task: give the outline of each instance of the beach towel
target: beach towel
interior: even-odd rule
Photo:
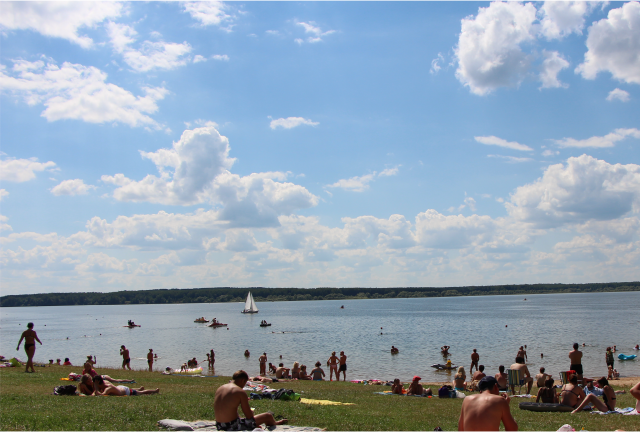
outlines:
[[[178,431],[216,432],[217,432],[215,420],[200,420],[192,422],[181,420],[166,419],[158,421],[158,426],[171,430]],[[282,425],[278,426],[266,427],[263,429],[257,428],[253,431],[259,431],[263,430],[273,432],[324,432],[324,429],[307,426],[297,426]]]
[[[622,415],[640,415],[640,411],[639,413],[636,409],[634,409],[630,412],[625,413]]]
[[[592,411],[591,414],[598,414],[602,415],[615,414],[627,414],[632,412],[636,410],[632,407],[627,407],[629,408],[615,408],[615,410],[611,411],[604,412],[598,411]]]
[[[304,398],[301,398],[300,401],[301,403],[306,404],[328,405],[356,405],[353,403],[346,403],[333,401],[325,400],[316,400]]]

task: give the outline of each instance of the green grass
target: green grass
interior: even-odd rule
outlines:
[[[70,383],[59,380],[72,371],[79,372],[79,367],[38,367],[36,374],[25,374],[22,368],[0,369],[0,430],[157,430],[157,421],[166,418],[189,420],[214,419],[213,396],[217,387],[227,382],[229,378],[205,378],[166,376],[157,372],[123,371],[103,369],[97,371],[115,378],[134,378],[137,382],[133,387],[160,388],[161,394],[136,397],[82,397],[52,396],[54,386]],[[417,398],[377,395],[373,392],[390,389],[383,386],[369,386],[339,382],[307,382],[274,383],[273,388],[292,388],[307,398],[356,403],[351,406],[332,406],[310,405],[293,402],[262,400],[250,402],[256,413],[270,411],[288,418],[292,425],[321,427],[330,430],[432,430],[438,426],[445,430],[456,430],[462,399]],[[518,410],[518,403],[524,400],[515,398],[511,400],[512,412],[521,430],[556,430],[566,422],[578,430],[637,430],[639,425],[638,417],[615,415],[602,416],[585,413],[574,415],[567,413],[538,413]],[[618,407],[634,406],[635,400],[627,393],[618,396]]]

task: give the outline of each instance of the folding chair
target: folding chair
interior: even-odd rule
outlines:
[[[564,385],[568,383],[569,381],[568,382],[569,377],[567,372],[561,372],[559,373],[562,385]]]
[[[518,394],[521,394],[521,388],[524,384],[524,379],[521,378],[521,374],[519,370],[515,370],[507,369],[508,377],[508,385],[513,395],[515,392],[514,390],[517,385],[518,388]]]

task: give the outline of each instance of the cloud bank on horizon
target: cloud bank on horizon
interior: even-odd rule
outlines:
[[[0,96],[2,100],[0,170],[0,260],[3,294],[217,286],[441,286],[557,282],[637,281],[640,275],[640,104],[640,2],[590,2],[316,3],[312,9],[296,4],[229,3],[225,2],[114,3],[0,2],[0,30],[4,39],[0,62]]]

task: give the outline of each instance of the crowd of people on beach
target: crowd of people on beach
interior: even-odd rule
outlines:
[[[603,412],[616,411],[617,394],[625,391],[615,391],[608,382],[617,377],[614,355],[617,346],[607,347],[605,356],[609,376],[596,379],[586,377],[582,363],[582,354],[579,343],[573,343],[573,350],[568,353],[569,369],[561,373],[562,385],[556,386],[554,379],[542,366],[534,377],[528,369],[526,345],[519,346],[514,363],[509,366],[509,372],[517,372],[515,381],[511,378],[502,364],[494,376],[488,375],[477,349],[473,349],[469,371],[472,379],[468,380],[463,366],[458,367],[451,383],[451,390],[472,392],[464,398],[458,424],[459,430],[498,430],[502,422],[505,430],[517,430],[518,426],[510,411],[508,391],[515,395],[515,386],[525,386],[527,395],[531,394],[534,383],[538,389],[535,403],[554,404],[571,408],[574,414],[591,407]],[[261,424],[272,426],[284,423],[286,419],[278,421],[269,413],[254,415],[249,407],[246,393],[242,390],[248,381],[267,383],[291,380],[303,380],[324,381],[327,376],[320,361],[315,362],[315,368],[307,373],[307,366],[296,361],[288,369],[281,361],[277,367],[268,361],[265,351],[258,359],[260,374],[254,377],[241,370],[234,373],[231,383],[220,386],[216,391],[214,402],[215,417],[220,430],[245,430]],[[120,396],[132,396],[158,394],[160,389],[131,388],[121,384],[136,382],[129,379],[115,379],[107,375],[98,374],[93,367],[97,362],[96,356],[87,356],[79,380],[78,393],[85,396],[111,395]],[[27,328],[22,334],[17,349],[25,341],[24,349],[27,355],[26,372],[35,372],[34,367],[35,342],[42,344],[33,328],[34,323],[28,323]],[[391,385],[391,393],[412,396],[433,396],[432,388],[424,388],[416,374],[406,389],[399,379],[395,379]],[[329,371],[329,381],[340,381],[340,373],[346,382],[347,358],[343,350],[338,357],[334,350],[326,361]],[[122,370],[131,370],[131,357],[128,349],[121,344]],[[636,409],[640,413],[640,381],[629,392],[637,400]],[[150,348],[146,358],[150,373],[157,355]],[[209,368],[213,369],[215,362],[215,354],[212,348],[206,355]],[[181,370],[198,367],[198,363],[195,357],[183,364]],[[58,358],[55,365],[72,366],[68,357],[63,363]],[[446,345],[440,348],[443,356],[448,357],[450,347]],[[247,418],[238,418],[237,409],[241,408]],[[454,369],[449,359],[445,369]],[[247,349],[244,357],[251,357]],[[397,347],[392,347],[392,353],[397,351]]]

